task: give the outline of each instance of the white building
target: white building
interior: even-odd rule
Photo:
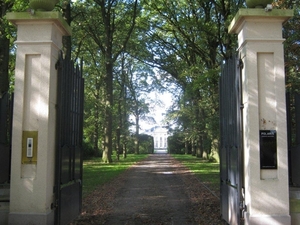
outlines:
[[[156,126],[144,132],[147,134],[153,136],[154,140],[154,153],[168,153],[168,144],[167,140],[168,136],[168,127],[166,126]]]

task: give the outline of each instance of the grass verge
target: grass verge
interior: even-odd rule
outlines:
[[[142,154],[138,155],[132,154],[128,154],[126,159],[122,158],[118,161],[114,161],[113,163],[107,164],[103,163],[101,158],[93,158],[83,161],[83,192],[82,190],[83,197],[85,197],[99,186],[109,181],[124,171],[132,165],[148,156],[147,154]]]
[[[201,182],[205,184],[206,186],[217,194],[219,194],[220,188],[220,180],[219,163],[214,163],[207,161],[209,160],[204,160],[191,155],[172,154],[173,157],[179,161],[193,172]]]

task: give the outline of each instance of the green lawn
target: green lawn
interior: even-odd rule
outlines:
[[[104,184],[124,171],[129,167],[135,163],[147,157],[149,155],[145,154],[136,155],[134,154],[128,154],[126,159],[123,159],[121,156],[119,161],[115,160],[112,164],[107,164],[103,163],[101,158],[93,158],[88,160],[84,160],[83,163],[83,198],[94,190],[100,185]]]
[[[211,189],[213,191],[216,193],[219,193],[220,187],[220,180],[219,163],[215,163],[209,162],[206,160],[201,159],[191,155],[186,155],[172,154],[172,156],[190,169],[198,178],[198,179]]]

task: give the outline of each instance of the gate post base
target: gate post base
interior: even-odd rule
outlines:
[[[253,216],[249,216],[249,214],[247,214],[245,220],[245,224],[256,225],[265,225],[269,224],[276,225],[286,225],[291,224],[291,220],[290,216],[286,215],[271,215]]]
[[[54,211],[51,211],[51,212],[43,214],[39,214],[31,213],[33,214],[25,213],[10,213],[9,216],[9,224],[14,225],[33,224],[53,225],[55,224]],[[33,222],[34,220],[34,224]]]
[[[291,221],[291,225],[299,225],[300,223],[300,188],[298,187],[291,187],[290,190],[290,209]]]

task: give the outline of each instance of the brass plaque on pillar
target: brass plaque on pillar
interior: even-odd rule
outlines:
[[[37,164],[37,159],[38,141],[38,131],[23,131],[22,138],[22,164]]]
[[[276,130],[260,130],[260,169],[277,169],[277,143]]]

